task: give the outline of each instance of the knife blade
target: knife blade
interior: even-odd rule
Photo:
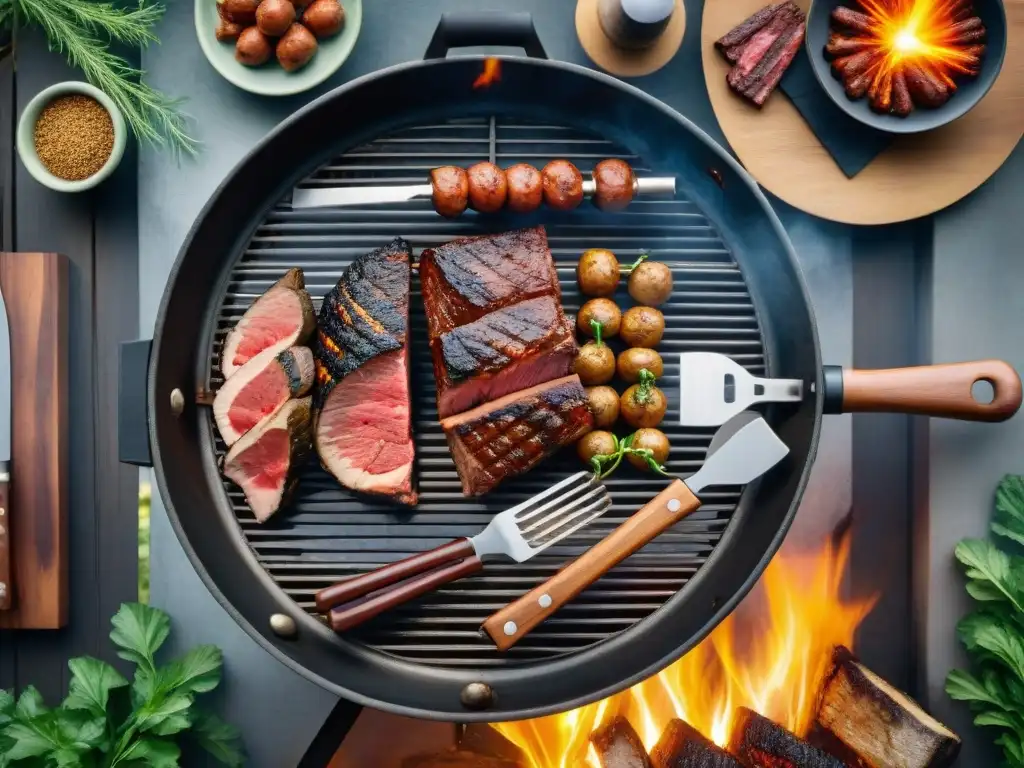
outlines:
[[[0,610],[10,609],[13,605],[13,596],[10,524],[11,517],[10,500],[10,485],[12,442],[12,378],[10,329],[7,311],[1,287],[0,288]]]
[[[722,427],[724,439],[713,443],[703,466],[686,480],[676,479],[656,497],[593,547],[546,581],[488,618],[482,627],[501,651],[507,650],[553,613],[630,555],[701,506],[700,493],[707,487],[745,485],[761,476],[785,457],[789,451],[763,418],[742,413]]]

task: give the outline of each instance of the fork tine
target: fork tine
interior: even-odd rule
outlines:
[[[587,493],[594,487],[602,486],[597,481],[592,472],[582,473],[587,479],[586,483],[578,481],[566,490],[563,488],[561,495],[547,498],[536,507],[532,507],[528,510],[522,509],[515,515],[515,524],[521,529],[529,522],[536,522],[538,518],[546,517],[553,509],[557,510],[574,501],[579,495]],[[531,500],[535,503],[541,500],[538,496]]]
[[[589,471],[581,471],[564,479],[547,489],[521,502],[502,513],[512,517],[518,517],[522,513],[533,508],[537,504],[561,493],[571,486],[581,483],[582,480],[593,477],[593,473]]]
[[[542,549],[564,539],[606,512],[611,506],[611,500],[609,496],[605,496],[567,518],[561,518],[538,534],[530,538],[527,543],[535,549]]]
[[[539,529],[544,528],[557,521],[575,513],[579,508],[588,504],[604,495],[608,494],[603,485],[596,485],[575,498],[565,500],[546,512],[542,517],[532,520],[529,525],[518,524],[518,528],[524,539],[528,539]]]

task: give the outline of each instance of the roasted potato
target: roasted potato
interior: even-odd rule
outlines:
[[[244,28],[237,38],[235,57],[238,62],[246,66],[260,66],[269,60],[273,52],[273,47],[270,39],[255,26]]]
[[[653,348],[661,341],[665,328],[664,316],[659,310],[646,306],[636,306],[629,309],[623,314],[620,332],[620,338],[631,347]]]
[[[622,313],[616,304],[609,299],[602,298],[588,300],[581,308],[577,316],[576,326],[579,333],[588,337],[595,337],[594,321],[600,325],[602,338],[614,337],[619,333],[622,319]]]
[[[620,403],[620,416],[633,428],[655,427],[661,423],[667,410],[667,400],[662,390],[655,385],[655,376],[645,369],[641,369],[639,383],[631,386],[623,393]]]
[[[641,428],[635,432],[629,445],[631,449],[643,449],[650,450],[653,458],[659,465],[664,466],[669,456],[670,446],[667,436],[658,429],[650,428]],[[643,456],[627,452],[626,458],[633,466],[641,470],[650,471],[651,468]]]
[[[643,261],[631,270],[627,285],[629,294],[638,304],[653,306],[658,306],[664,303],[671,294],[673,286],[673,280],[671,271],[667,265],[659,262]]]
[[[663,361],[659,353],[652,349],[640,347],[634,347],[625,350],[619,354],[617,361],[617,376],[628,383],[638,383],[640,376],[640,370],[647,368],[657,379],[662,377],[664,370]]]
[[[590,408],[594,416],[595,426],[599,429],[604,429],[613,426],[618,419],[620,406],[620,396],[612,387],[603,385],[585,388]]]
[[[303,25],[319,39],[330,37],[339,33],[344,25],[345,16],[343,6],[336,0],[314,0],[303,12],[301,20]]]
[[[286,33],[296,18],[296,9],[289,0],[261,0],[256,12],[256,23],[261,32],[270,37],[280,37]]]
[[[301,24],[293,23],[278,42],[276,52],[277,58],[282,67],[287,71],[295,71],[303,67],[312,59],[318,48],[317,40],[312,33]]]
[[[620,278],[620,268],[618,260],[612,252],[604,249],[592,249],[584,252],[577,266],[577,279],[579,287],[582,293],[589,296],[602,297],[611,296],[617,288]]]
[[[219,15],[223,19],[240,25],[244,27],[255,24],[256,20],[256,13],[260,0],[217,0],[217,7]]]
[[[605,384],[613,378],[615,373],[615,356],[606,344],[592,341],[583,345],[577,354],[574,363],[574,372],[579,375],[581,382],[586,386],[593,386]]]
[[[611,432],[596,430],[584,435],[576,444],[577,453],[580,459],[586,464],[590,464],[592,457],[600,455],[610,455],[616,453],[617,442],[615,437]]]

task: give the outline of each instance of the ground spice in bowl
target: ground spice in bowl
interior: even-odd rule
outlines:
[[[51,174],[66,181],[79,181],[91,177],[103,168],[113,151],[115,138],[113,121],[108,111],[93,97],[75,94],[58,97],[48,104],[40,113],[34,127],[33,137],[35,151],[40,161]]]

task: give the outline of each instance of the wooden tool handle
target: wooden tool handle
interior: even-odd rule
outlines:
[[[477,555],[473,555],[457,562],[439,567],[366,596],[365,598],[341,605],[331,610],[329,615],[330,625],[334,631],[341,632],[357,626],[384,611],[434,590],[444,584],[465,577],[482,569],[483,563]]]
[[[1014,368],[1002,360],[982,360],[962,363],[879,370],[847,370],[843,372],[843,410],[847,412],[897,412],[974,421],[998,422],[1006,420],[1016,413],[1022,402],[1022,382]],[[990,403],[981,403],[973,397],[972,387],[978,381],[987,381],[995,392]]]
[[[8,610],[12,608],[14,603],[14,588],[12,582],[13,567],[10,542],[11,538],[9,526],[11,517],[9,471],[6,463],[0,462],[0,610]]]
[[[460,538],[434,549],[414,555],[361,575],[340,582],[318,592],[315,597],[316,608],[320,613],[325,613],[337,606],[367,595],[388,586],[430,570],[449,562],[463,559],[476,554],[472,544],[468,538]]]
[[[507,650],[560,607],[571,600],[610,569],[687,515],[700,507],[701,502],[682,481],[677,479],[656,497],[597,544],[545,582],[494,614],[485,621],[482,627],[492,639],[500,650]]]

